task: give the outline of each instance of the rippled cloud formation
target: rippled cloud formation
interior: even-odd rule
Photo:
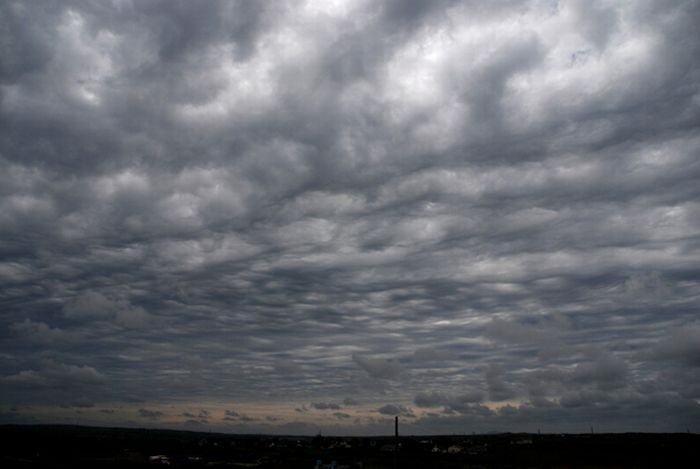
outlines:
[[[0,422],[70,422],[253,432],[366,434],[391,433],[394,414],[411,433],[510,431],[700,431],[700,37],[700,7],[696,1],[515,0],[365,1],[9,1],[0,8]]]

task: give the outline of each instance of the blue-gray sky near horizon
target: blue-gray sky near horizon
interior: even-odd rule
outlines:
[[[700,4],[696,1],[558,1],[554,0],[438,1],[7,1],[0,3],[0,422],[55,422],[291,433],[389,433],[393,416],[400,414],[406,433],[513,431],[700,431]]]

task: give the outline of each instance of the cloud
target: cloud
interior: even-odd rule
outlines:
[[[316,403],[311,403],[310,406],[311,407],[318,410],[336,410],[341,409],[340,405],[336,403],[331,403],[320,402]]]
[[[478,390],[469,390],[471,391],[453,395],[447,395],[434,391],[417,393],[414,398],[414,402],[417,407],[426,408],[443,407],[448,411],[460,411],[469,406],[480,403],[484,398],[483,394]]]
[[[590,422],[595,422],[595,428],[613,432],[624,431],[624,429],[641,425],[650,418],[657,419],[657,427],[669,430],[674,428],[680,429],[684,422],[695,422],[700,408],[697,403],[687,400],[675,398],[665,401],[659,396],[638,395],[611,397],[602,400],[598,397],[590,396],[577,402],[567,402],[568,407],[554,407],[544,408],[525,405],[515,406],[509,405],[493,411],[481,406],[474,407],[471,412],[463,414],[439,414],[427,415],[413,422],[411,428],[420,433],[421,429],[431,428],[437,434],[455,432],[460,428],[478,428],[480,432],[499,431],[505,428],[515,431],[535,431],[540,428],[544,431],[548,428],[560,428],[566,432],[581,432],[590,431]],[[630,421],[630,412],[634,413],[634,417]],[[682,413],[687,413],[683,418]],[[625,420],[623,424],[620,419]]]
[[[283,375],[287,374],[292,375],[302,372],[302,368],[298,364],[293,361],[289,360],[279,360],[274,364],[274,368],[276,372]]]
[[[560,336],[567,331],[570,326],[565,317],[554,315],[549,315],[545,317],[535,318],[527,318],[529,321],[525,323],[500,319],[494,319],[486,324],[484,332],[485,336],[493,340],[521,344],[532,344],[538,346],[547,347],[553,341],[558,341]]]
[[[224,416],[224,421],[241,422],[253,422],[259,420],[256,418],[254,418],[242,413],[232,410],[226,410]]]
[[[141,407],[138,411],[138,413],[141,418],[153,420],[159,420],[164,415],[163,413],[159,411],[146,409]]]
[[[485,371],[485,378],[487,386],[489,399],[496,401],[503,401],[516,396],[515,392],[505,379],[505,369],[499,365],[491,364]]]
[[[697,166],[700,68],[696,30],[700,15],[695,2],[509,1],[359,2],[208,2],[204,5],[155,1],[98,5],[88,2],[10,2],[0,5],[0,166],[0,332],[0,372],[4,403],[25,409],[8,419],[51,421],[75,410],[59,406],[84,401],[117,413],[83,412],[80,423],[100,416],[111,425],[124,424],[141,409],[163,409],[182,420],[202,420],[198,408],[211,409],[210,425],[228,417],[224,430],[374,433],[383,417],[374,410],[387,403],[431,411],[416,420],[415,432],[509,431],[551,424],[551,430],[586,431],[595,419],[626,432],[697,427],[697,315],[700,215]],[[230,402],[239,402],[241,414],[220,415]],[[350,406],[361,420],[336,417]]]
[[[43,344],[52,345],[58,345],[65,342],[69,342],[76,339],[74,336],[67,332],[58,328],[53,328],[43,322],[38,322],[25,318],[24,321],[16,323],[10,325],[10,331],[17,334],[27,337],[31,341]]]
[[[619,386],[623,386],[627,377],[628,367],[626,363],[621,359],[611,355],[602,355],[591,361],[579,363],[573,371],[572,378],[575,382],[584,383],[595,383],[603,389],[611,389]]]
[[[61,407],[64,408],[90,408],[94,407],[94,403],[84,402],[77,402],[75,403],[62,405]]]
[[[437,407],[442,405],[450,399],[437,392],[433,391],[431,392],[423,392],[416,395],[414,399],[416,406],[424,408]]]
[[[185,412],[181,415],[188,418],[187,422],[207,423],[210,416],[209,410],[200,409],[197,413],[189,412]]]
[[[671,331],[656,344],[645,356],[655,360],[659,360],[678,361],[695,367],[700,366],[700,327],[696,324],[690,324],[684,327],[675,329]]]
[[[114,302],[110,300],[103,295],[97,292],[86,292],[73,299],[65,305],[64,310],[66,317],[79,319],[82,318],[107,318],[115,308]]]
[[[415,350],[413,356],[413,360],[420,362],[441,362],[455,358],[449,352],[442,350],[426,347],[424,348],[420,348]]]
[[[70,319],[83,320],[88,320],[111,319],[117,324],[124,327],[134,329],[141,329],[149,326],[152,319],[151,315],[141,307],[132,305],[129,301],[121,299],[113,299],[105,296],[98,292],[86,292],[71,300],[64,307],[64,312],[66,317]]]
[[[396,378],[400,370],[398,363],[383,358],[375,357],[370,357],[353,354],[352,359],[355,363],[367,373],[370,377],[380,379],[391,379]]]
[[[413,418],[415,416],[410,408],[401,405],[389,404],[384,404],[375,411],[383,415],[400,416]]]
[[[649,299],[669,296],[672,292],[671,286],[662,277],[658,272],[635,272],[626,279],[623,285],[625,292],[628,296],[627,300]]]
[[[55,388],[88,386],[103,384],[106,380],[105,376],[94,368],[89,366],[83,366],[69,365],[58,363],[49,363],[48,365],[38,370],[24,370],[12,375],[0,378],[4,382],[8,385],[16,385]]]

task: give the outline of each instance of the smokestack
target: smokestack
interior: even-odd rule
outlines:
[[[397,460],[399,449],[399,442],[398,421],[398,416],[395,416],[395,443],[393,457],[393,469],[397,469],[398,465],[397,464]]]
[[[399,440],[398,421],[399,420],[398,416],[395,416],[395,446],[396,450],[398,450]]]

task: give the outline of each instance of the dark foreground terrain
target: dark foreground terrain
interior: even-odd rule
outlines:
[[[394,438],[370,437],[360,438],[242,435],[154,430],[41,425],[37,426],[0,425],[1,456],[0,468],[142,468],[167,467],[276,468],[340,469],[345,468],[543,468],[610,469],[633,468],[700,468],[700,434],[618,434],[562,435],[502,434],[496,435],[401,437],[399,451],[394,451]]]

